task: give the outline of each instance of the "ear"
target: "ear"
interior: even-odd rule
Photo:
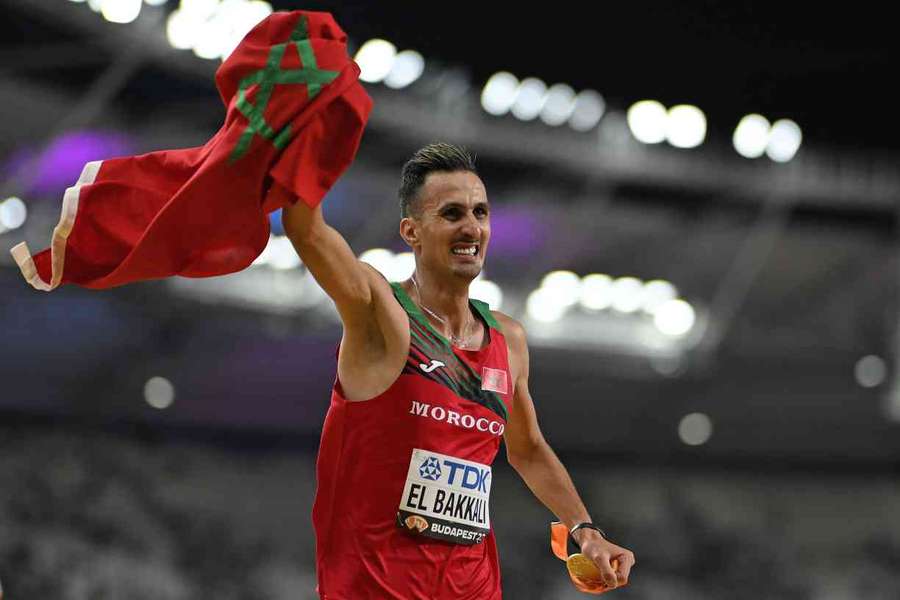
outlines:
[[[406,243],[408,245],[413,248],[419,243],[418,235],[418,223],[416,223],[415,219],[411,217],[403,217],[400,222],[400,235]]]

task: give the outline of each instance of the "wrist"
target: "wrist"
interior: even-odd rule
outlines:
[[[604,531],[599,527],[588,521],[584,522],[580,522],[570,529],[569,534],[575,543],[580,547],[587,541],[593,538],[599,537],[604,540],[608,539]]]

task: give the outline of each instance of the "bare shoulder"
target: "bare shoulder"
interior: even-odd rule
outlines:
[[[491,310],[491,313],[497,321],[504,335],[510,344],[517,343],[525,343],[526,336],[524,327],[519,321],[500,311],[495,310]]]
[[[390,284],[387,280],[381,273],[368,263],[359,260],[359,264],[365,273],[370,283],[370,288],[374,295],[382,296],[387,295],[392,296],[393,294]]]
[[[517,320],[499,311],[491,310],[492,314],[498,323],[506,340],[507,344],[511,377],[514,382],[527,381],[529,368],[529,363],[526,333],[523,325]]]
[[[499,311],[494,310],[490,311],[497,321],[506,339],[511,359],[527,365],[528,350],[526,332],[524,326],[517,320]]]

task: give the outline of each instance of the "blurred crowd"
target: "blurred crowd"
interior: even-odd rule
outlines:
[[[209,442],[155,439],[85,428],[0,425],[0,575],[7,598],[53,600],[180,600],[185,599],[297,600],[316,599],[313,539],[309,515],[315,487],[313,454],[298,450],[246,448]],[[593,460],[565,460],[593,515],[614,539],[634,550],[639,560],[630,585],[614,593],[619,599],[674,599],[895,600],[900,597],[900,480],[888,473],[767,472],[765,468],[732,472],[707,469],[631,467],[600,457]],[[496,470],[491,512],[500,548],[505,596],[514,600],[583,598],[568,582],[563,565],[549,553],[549,515],[500,457]]]

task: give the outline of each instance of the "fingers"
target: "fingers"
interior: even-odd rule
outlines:
[[[618,585],[623,585],[627,582],[630,575],[630,571],[636,562],[633,552],[623,549],[623,551],[615,556],[614,556],[613,560],[618,562],[617,577]]]
[[[615,568],[611,563],[610,555],[606,553],[602,553],[598,556],[592,558],[599,570],[604,584],[608,587],[617,587],[618,581]]]

